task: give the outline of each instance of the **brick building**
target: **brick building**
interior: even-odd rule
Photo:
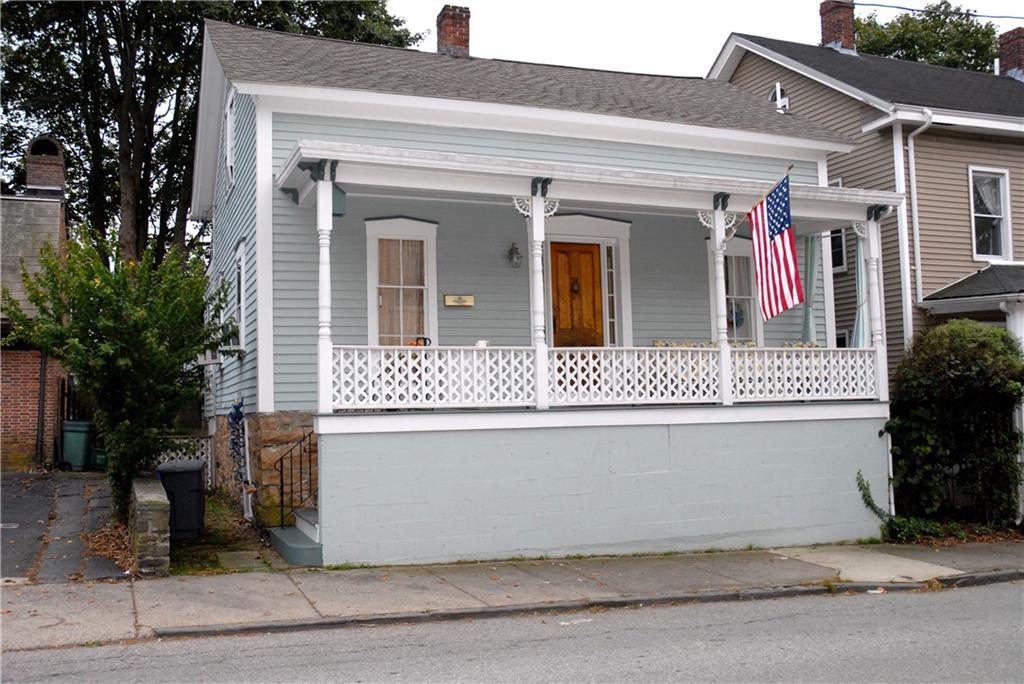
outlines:
[[[44,243],[54,243],[66,237],[64,213],[65,164],[63,146],[52,137],[44,135],[33,139],[26,149],[26,191],[20,195],[0,196],[0,279],[3,285],[28,312],[33,311],[26,299],[21,277],[22,264],[31,272],[39,270],[38,253]],[[58,363],[30,347],[5,344],[0,352],[0,452],[3,470],[24,470],[35,464],[51,463],[54,459],[54,446],[59,433],[60,382],[65,375]],[[0,325],[4,339],[9,331],[9,321],[2,319]]]

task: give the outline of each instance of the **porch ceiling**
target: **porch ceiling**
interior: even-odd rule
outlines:
[[[532,178],[553,178],[548,195],[565,202],[671,209],[712,210],[713,194],[723,192],[730,194],[729,211],[744,213],[772,187],[772,182],[554,163],[478,155],[301,139],[274,175],[276,188],[296,190],[300,202],[312,201],[310,174],[299,162],[326,161],[325,172],[334,174],[333,180],[343,186],[362,185],[448,193],[469,193],[503,197],[530,195]],[[895,207],[904,200],[901,193],[795,184],[791,185],[792,210],[799,232],[819,232],[834,226],[836,221],[863,221],[869,206],[881,205]]]

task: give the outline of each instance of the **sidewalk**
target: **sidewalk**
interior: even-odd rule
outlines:
[[[337,570],[296,569],[285,572],[255,572],[209,576],[186,576],[128,582],[3,586],[2,650],[51,647],[163,636],[177,636],[478,617],[549,610],[567,610],[658,603],[749,599],[849,591],[920,589],[935,578],[948,585],[1024,579],[1024,542],[1013,541],[937,548],[918,546],[840,546],[657,556],[573,559]]]

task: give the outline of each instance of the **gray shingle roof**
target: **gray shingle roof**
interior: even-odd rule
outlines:
[[[330,87],[548,108],[812,139],[849,144],[847,137],[798,116],[778,114],[771,103],[728,83],[697,78],[645,75],[490,59],[452,57],[430,53],[250,28],[207,20],[206,29],[229,81]]]
[[[946,300],[960,298],[1024,293],[1024,266],[1014,265],[990,265],[925,297],[926,301]]]
[[[938,66],[871,55],[842,53],[834,49],[744,34],[736,35],[888,102],[969,112],[1024,117],[1024,83],[1009,77]]]

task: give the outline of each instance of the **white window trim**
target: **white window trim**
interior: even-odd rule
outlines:
[[[630,222],[582,214],[565,214],[547,218],[545,227],[546,239],[544,249],[545,271],[545,298],[546,334],[548,346],[553,346],[553,317],[550,246],[552,242],[567,242],[591,244],[598,244],[601,250],[600,259],[601,268],[603,332],[604,346],[613,346],[608,344],[607,267],[605,256],[605,246],[612,245],[616,276],[615,303],[616,342],[615,347],[628,348],[633,346],[633,330],[631,304],[631,281],[629,239],[631,226]]]
[[[236,91],[233,87],[228,93],[225,107],[224,122],[224,128],[225,170],[227,181],[227,193],[230,193],[235,184],[236,159],[235,150],[235,113]]]
[[[764,347],[764,323],[760,315],[760,307],[754,271],[752,241],[741,238],[735,237],[726,243],[726,256],[751,258],[751,266],[750,281],[752,289],[752,315],[754,327],[754,344],[759,347]],[[715,293],[714,251],[710,240],[706,240],[707,247],[708,275],[709,286],[708,291],[710,316],[709,321],[710,339],[714,342],[716,333],[714,329],[717,316],[717,305]]]
[[[1010,181],[1009,169],[974,165],[968,165],[968,190],[971,227],[971,241],[972,253],[974,261],[990,263],[1013,262],[1012,222],[1009,191]],[[1004,255],[986,255],[977,253],[977,243],[975,229],[975,211],[973,193],[974,172],[985,174],[1002,176],[1001,193],[1001,201],[1003,212],[1003,221],[1002,236],[1004,248]]]
[[[367,262],[367,312],[368,346],[379,346],[378,288],[379,284],[379,239],[391,239],[424,240],[424,281],[426,290],[424,300],[425,330],[433,345],[439,345],[438,326],[436,247],[437,223],[404,217],[391,218],[370,219],[365,222],[367,242],[366,254]]]
[[[238,345],[242,350],[246,350],[246,328],[247,312],[245,291],[247,279],[247,262],[245,250],[246,246],[245,241],[241,241],[236,249],[234,264],[235,285],[239,290],[236,294],[237,307],[236,312],[237,319],[235,322],[238,329]]]
[[[840,238],[842,245],[842,264],[837,266],[834,260],[832,262],[832,273],[845,273],[848,269],[847,246],[847,230],[845,226],[840,228],[833,229],[828,232],[829,243],[828,247],[831,255],[832,239],[832,232],[836,230],[840,231]]]

